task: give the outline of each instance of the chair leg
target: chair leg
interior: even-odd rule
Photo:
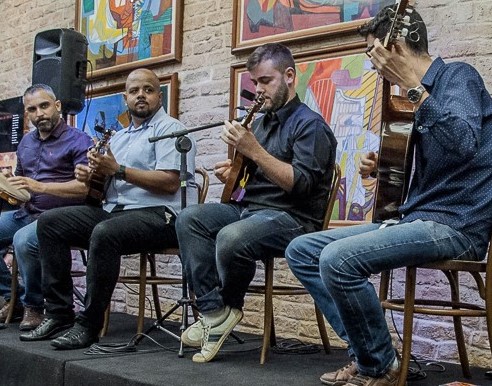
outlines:
[[[401,372],[398,383],[398,386],[405,386],[410,363],[412,342],[413,322],[415,299],[415,292],[417,268],[415,267],[406,267],[406,274],[405,295],[404,310],[403,333],[403,341],[401,365]]]
[[[145,309],[146,283],[147,273],[146,266],[147,268],[147,253],[140,253],[140,264],[139,297],[138,315],[137,328],[137,333],[140,334],[143,332],[144,321]]]
[[[109,304],[105,311],[104,316],[104,321],[103,326],[99,334],[100,337],[102,337],[106,336],[108,330],[110,313],[110,307]]]
[[[467,353],[464,335],[461,318],[460,316],[453,316],[453,321],[459,356],[463,374],[464,378],[472,378]],[[460,301],[459,288],[459,281],[458,272],[448,271],[444,273],[448,279],[450,285],[451,291],[451,298],[452,302],[457,303]]]
[[[158,289],[158,285],[156,284],[152,284],[151,286],[154,303],[156,314],[157,319],[160,320],[162,317],[162,312],[160,304]],[[153,253],[148,253],[147,256],[150,268],[150,273],[151,277],[156,277],[157,273],[156,269],[155,254]]]
[[[274,262],[273,259],[266,259],[265,262],[265,293],[264,316],[264,326],[263,341],[261,353],[260,358],[260,364],[264,364],[267,358],[270,344],[272,344],[272,337],[273,315],[273,266]]]
[[[5,325],[11,322],[13,318],[14,311],[15,305],[17,302],[18,277],[18,265],[16,259],[15,254],[13,254],[12,264],[11,287],[11,291],[10,306],[8,314],[5,321]]]
[[[326,326],[324,321],[324,317],[321,311],[315,303],[315,310],[316,318],[320,336],[324,349],[325,353],[328,354],[331,352],[331,347],[328,335],[326,330]]]
[[[391,271],[383,271],[380,276],[379,297],[380,302],[384,301],[388,299],[389,286],[390,280]],[[383,309],[383,313],[387,310]]]

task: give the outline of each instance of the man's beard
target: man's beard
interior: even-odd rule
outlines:
[[[138,118],[145,119],[151,117],[154,113],[154,111],[153,111],[149,108],[142,110],[133,109],[128,107],[128,109],[131,115],[136,117]]]
[[[55,128],[56,124],[58,121],[58,119],[54,120],[54,118],[50,119],[49,119],[38,121],[35,126],[41,132],[45,133],[49,133]]]
[[[278,110],[285,105],[289,98],[289,90],[287,84],[284,82],[282,82],[279,87],[277,91],[275,93],[270,99],[271,103],[271,106],[267,106],[264,110],[268,112],[274,112]]]

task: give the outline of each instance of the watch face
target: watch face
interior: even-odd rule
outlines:
[[[407,95],[408,99],[411,103],[417,103],[420,99],[423,93],[424,92],[417,88],[412,88],[407,91]]]

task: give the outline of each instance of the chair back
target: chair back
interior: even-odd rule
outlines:
[[[195,174],[201,176],[201,182],[202,183],[196,182],[198,189],[198,203],[201,204],[205,202],[209,187],[209,178],[208,174],[205,169],[201,168],[196,168],[195,170]]]
[[[331,217],[335,202],[337,198],[337,193],[339,189],[341,181],[341,169],[339,164],[335,163],[333,171],[332,182],[330,193],[328,198],[328,202],[325,213],[323,225],[323,230],[328,229]]]

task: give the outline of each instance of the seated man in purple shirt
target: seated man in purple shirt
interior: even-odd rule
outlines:
[[[0,311],[0,322],[4,322],[11,307],[15,307],[14,317],[20,317],[24,308],[22,321],[19,328],[24,331],[36,328],[43,320],[44,299],[41,288],[41,268],[38,256],[38,242],[36,232],[37,217],[44,211],[58,207],[83,203],[87,192],[86,184],[76,181],[74,173],[75,165],[81,163],[87,164],[87,150],[93,143],[90,137],[81,131],[67,125],[60,115],[61,104],[50,87],[42,84],[30,86],[24,93],[23,101],[28,117],[36,129],[23,137],[18,146],[17,153],[17,165],[14,176],[9,176],[8,181],[14,188],[27,190],[31,196],[30,200],[22,205],[20,209],[3,212],[0,217],[0,249],[12,244],[22,278],[23,287],[18,294],[22,304],[11,304],[10,299],[11,274],[4,261],[0,258],[0,294],[7,301]]]

